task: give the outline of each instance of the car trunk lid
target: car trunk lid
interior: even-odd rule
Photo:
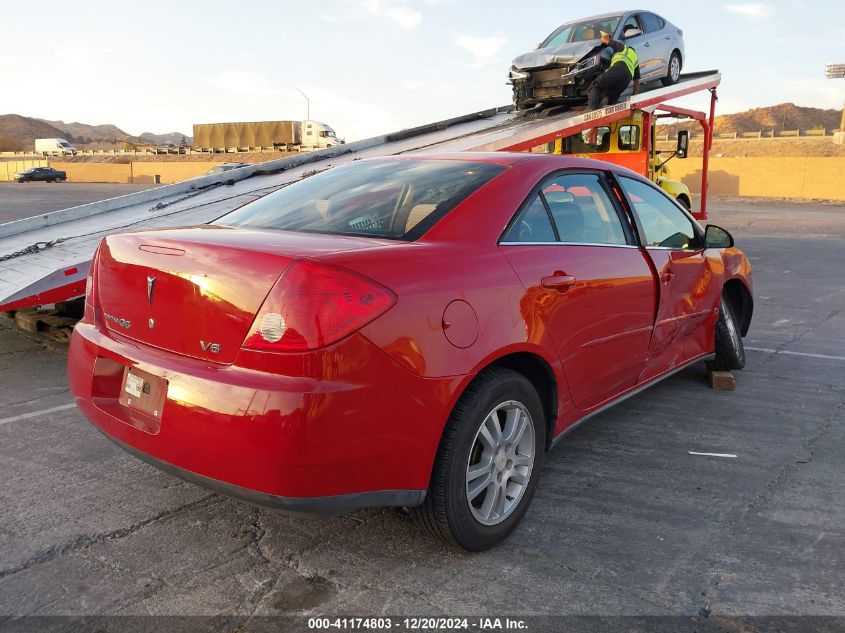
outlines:
[[[99,255],[97,290],[106,328],[122,336],[172,352],[224,364],[233,362],[263,300],[279,277],[294,260],[334,252],[374,247],[386,242],[378,239],[205,226],[112,235],[104,239]]]

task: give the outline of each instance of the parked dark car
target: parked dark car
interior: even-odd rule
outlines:
[[[679,81],[685,53],[682,30],[660,16],[650,12],[637,10],[599,15],[563,24],[550,34],[534,51],[521,55],[514,60],[508,79],[513,86],[514,103],[519,110],[528,109],[540,103],[545,105],[578,103],[586,100],[588,89],[593,80],[609,66],[612,50],[601,47],[601,34],[605,33],[635,49],[638,55],[642,82],[661,81],[666,87]]]
[[[19,183],[31,181],[55,182],[57,183],[67,181],[67,175],[65,171],[61,171],[48,167],[34,167],[21,172],[15,173],[15,180]]]

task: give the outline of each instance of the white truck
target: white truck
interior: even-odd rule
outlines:
[[[57,155],[61,156],[68,155],[76,155],[77,149],[66,140],[61,138],[43,138],[39,139],[35,139],[35,153],[44,156],[52,156]]]

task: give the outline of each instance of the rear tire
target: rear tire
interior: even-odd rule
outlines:
[[[434,463],[428,491],[423,504],[410,510],[415,521],[433,535],[451,545],[470,551],[483,551],[499,543],[514,530],[525,513],[538,483],[545,447],[545,421],[542,404],[535,388],[525,376],[509,369],[491,368],[477,376],[458,401],[445,427]]]
[[[671,86],[679,81],[682,65],[680,55],[677,51],[673,51],[670,57],[666,76],[661,81],[664,86]]]
[[[688,198],[684,195],[679,195],[677,198],[677,202],[682,206],[688,211],[692,210],[691,209],[691,204]]]
[[[63,182],[62,181],[62,178],[58,177],[56,177],[54,181],[54,182],[59,183]]]
[[[739,321],[732,305],[723,293],[721,300],[719,315],[716,326],[715,339],[715,350],[716,358],[708,363],[708,369],[712,371],[728,371],[742,369],[745,365],[744,346],[738,325]]]

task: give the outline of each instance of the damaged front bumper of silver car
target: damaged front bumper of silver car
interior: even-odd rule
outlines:
[[[559,103],[582,100],[586,97],[589,86],[602,69],[602,57],[597,52],[575,63],[556,65],[533,69],[519,69],[513,66],[509,73],[507,83],[513,86],[514,101],[519,109],[525,109],[540,103]]]

